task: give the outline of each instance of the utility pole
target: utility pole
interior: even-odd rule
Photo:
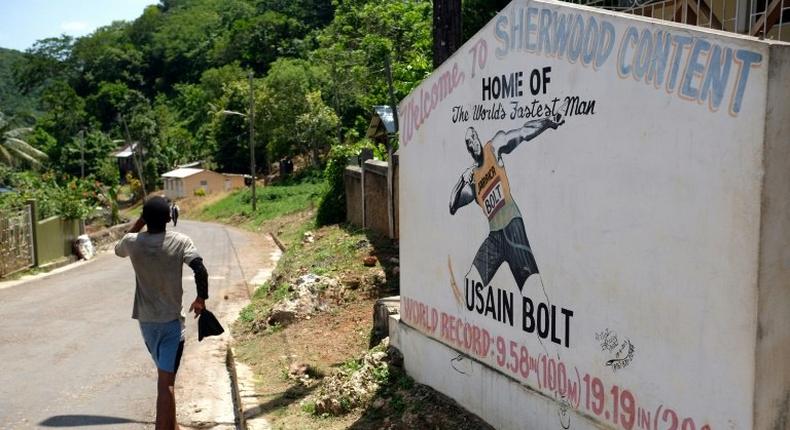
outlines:
[[[395,132],[392,136],[387,133],[387,154],[388,158],[387,181],[388,207],[388,218],[389,238],[395,238],[395,213],[394,190],[394,177],[395,161],[393,155],[393,146],[392,140],[399,130],[399,122],[397,108],[397,102],[395,98],[393,80],[392,78],[390,52],[386,54],[385,61],[386,76],[387,80],[390,102],[395,128]]]
[[[256,174],[254,142],[254,103],[253,70],[248,73],[250,89],[250,102],[248,119],[249,123],[249,129],[250,140],[249,144],[250,148],[250,166],[252,181],[251,187],[252,197],[252,211],[256,212]]]
[[[85,144],[84,137],[84,129],[78,133],[80,142],[80,161],[81,175],[81,179],[84,179],[84,162],[85,164],[84,155],[84,148]]]
[[[462,0],[433,0],[433,66],[435,70],[460,47],[462,42]]]
[[[392,78],[390,54],[388,52],[385,58],[386,79],[387,78],[389,96],[390,100],[390,104],[392,109],[395,128],[396,134],[399,130],[399,121],[397,109],[397,103],[394,92],[393,78]]]

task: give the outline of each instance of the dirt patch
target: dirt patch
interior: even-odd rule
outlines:
[[[330,420],[314,417],[302,411],[301,401],[317,387],[316,383],[306,384],[288,376],[293,364],[305,363],[311,370],[307,372],[314,379],[321,378],[350,359],[363,354],[368,349],[369,329],[372,325],[372,312],[373,300],[360,300],[335,311],[302,320],[285,328],[258,336],[249,335],[239,339],[236,349],[239,358],[251,367],[258,378],[258,392],[260,408],[274,428],[301,429],[345,429],[357,419],[352,415]]]
[[[261,231],[268,233],[273,233],[279,236],[294,234],[293,230],[293,226],[298,225],[302,225],[314,218],[315,214],[313,210],[304,211],[282,216],[276,219],[268,221],[261,225]]]
[[[239,359],[251,366],[257,377],[258,413],[264,415],[274,429],[415,429],[419,428],[442,429],[491,429],[488,425],[446,397],[428,387],[415,383],[401,368],[401,359],[396,351],[388,350],[385,357],[381,347],[368,350],[374,299],[361,299],[328,313],[297,322],[285,328],[259,336],[248,335],[239,341],[236,348]],[[355,384],[357,380],[371,381],[375,379],[374,391],[360,396],[349,396],[345,387]],[[336,405],[339,409],[334,413],[317,407],[316,402]],[[369,375],[359,375],[368,369]]]

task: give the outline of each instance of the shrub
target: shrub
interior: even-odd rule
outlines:
[[[370,141],[365,140],[353,145],[335,145],[330,152],[327,165],[324,171],[324,178],[327,184],[326,189],[321,199],[316,216],[316,222],[318,226],[340,223],[346,221],[346,200],[344,182],[344,172],[350,157],[357,156],[363,148],[376,148]]]
[[[196,188],[193,193],[195,196],[199,196],[201,197],[206,195],[206,193],[204,189],[202,188]]]
[[[127,172],[125,179],[134,198],[136,200],[143,195],[142,190],[142,184],[140,180],[134,176],[131,172]]]
[[[0,207],[7,208],[21,207],[28,199],[36,199],[39,219],[44,219],[56,215],[69,219],[85,219],[100,202],[101,185],[89,179],[83,180],[65,175],[58,177],[51,173],[38,174],[30,172],[4,172],[0,184],[12,188],[14,192],[0,194]]]

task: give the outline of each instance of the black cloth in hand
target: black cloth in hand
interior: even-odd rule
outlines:
[[[198,321],[199,341],[202,341],[204,337],[220,335],[225,332],[223,328],[212,312],[204,309],[200,314]]]

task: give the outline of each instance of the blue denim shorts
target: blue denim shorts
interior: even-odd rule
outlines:
[[[166,323],[150,322],[140,322],[140,329],[147,348],[156,365],[160,370],[172,373],[176,373],[179,366],[184,344],[184,329],[180,320],[174,320]]]

